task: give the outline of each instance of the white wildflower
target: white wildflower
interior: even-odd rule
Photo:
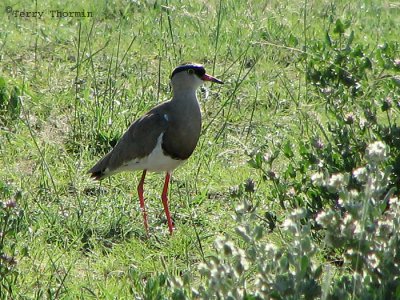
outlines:
[[[217,250],[222,250],[226,241],[225,238],[221,237],[217,237],[215,240],[214,245]]]
[[[358,168],[353,171],[353,175],[355,179],[361,183],[366,181],[367,177],[367,171],[365,167],[362,167]]]
[[[209,267],[204,263],[200,263],[198,267],[199,273],[203,276],[210,276],[211,274]]]
[[[286,193],[287,196],[291,198],[295,196],[296,194],[296,189],[295,191],[294,187],[291,187]]]
[[[349,192],[349,196],[351,200],[357,199],[358,195],[359,197],[359,192],[357,190],[353,189],[352,188]]]
[[[244,271],[248,270],[249,266],[249,262],[247,260],[245,252],[243,249],[239,249],[238,252],[238,259],[237,259],[235,264],[234,265],[234,269],[236,273],[236,274],[240,276]]]
[[[329,211],[327,212],[323,211],[319,213],[316,218],[317,223],[325,227],[329,227],[327,226],[330,225],[336,224],[337,219],[336,218],[335,214],[333,211]]]
[[[326,219],[327,213],[324,211],[323,211],[319,213],[316,218],[317,223],[319,223],[321,225],[325,225],[326,221]]]
[[[300,220],[306,217],[306,210],[302,208],[297,208],[292,211],[290,215],[292,219],[299,220]]]
[[[400,86],[400,76],[399,76],[396,75],[392,77],[393,82],[394,81],[397,86]]]
[[[282,225],[284,230],[289,232],[296,233],[297,231],[297,227],[296,223],[292,220],[293,219],[287,218],[283,223]]]
[[[366,119],[362,118],[361,117],[359,122],[361,129],[365,129],[368,123]]]
[[[237,213],[242,214],[244,214],[246,212],[246,208],[244,202],[238,205],[237,206],[235,209]]]
[[[355,220],[352,225],[354,226],[354,234],[359,235],[363,234],[364,233],[364,229],[360,222]]]
[[[371,267],[375,269],[376,268],[378,267],[380,262],[378,257],[377,257],[375,253],[371,253],[373,254],[368,254],[368,262]]]
[[[399,204],[399,200],[398,197],[393,197],[389,199],[389,204],[392,205]]]
[[[357,190],[353,189],[350,189],[352,190],[343,193],[338,200],[338,204],[342,207],[343,207],[347,204],[351,204],[353,202],[351,201],[357,200],[358,196],[359,196],[359,192]]]
[[[328,181],[328,187],[330,187],[336,190],[339,190],[343,186],[345,182],[344,181],[344,175],[342,174],[335,174],[331,176],[331,177]]]
[[[272,244],[273,243],[270,243],[263,245],[263,251],[269,255],[267,256],[271,256],[272,257],[275,253],[277,249],[276,245]]]
[[[313,183],[314,184],[318,186],[321,186],[325,184],[324,175],[323,173],[319,172],[314,174],[311,176],[311,179]]]
[[[400,207],[400,202],[398,197],[392,197],[389,199],[389,203],[392,209],[392,213],[395,214],[397,213]]]
[[[378,141],[369,145],[366,150],[366,158],[369,162],[373,164],[377,164],[385,160],[385,159],[387,155],[386,150],[386,146],[383,142]]]
[[[353,222],[353,218],[350,214],[346,213],[343,219],[343,224],[347,226],[348,225],[352,223]]]
[[[272,162],[273,158],[273,156],[271,152],[266,152],[268,153],[265,153],[263,157],[264,161],[268,163]]]
[[[382,221],[378,221],[378,225],[377,236],[384,237],[386,238],[392,234],[394,226],[393,222],[390,220],[386,220]]]

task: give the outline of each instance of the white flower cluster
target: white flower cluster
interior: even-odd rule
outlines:
[[[386,145],[380,141],[378,141],[369,145],[366,150],[366,154],[365,155],[368,162],[372,164],[378,164],[386,159],[387,155],[387,152]]]

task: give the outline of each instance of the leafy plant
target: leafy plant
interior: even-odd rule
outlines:
[[[5,201],[0,202],[0,295],[14,295],[13,289],[15,285],[15,281],[18,276],[18,272],[16,268],[17,262],[15,244],[15,240],[17,236],[19,226],[22,216],[22,212],[16,203],[21,197],[21,193],[17,191],[14,195],[11,188],[5,182],[0,182],[0,194]]]
[[[197,287],[187,278],[184,282],[178,278],[170,279],[170,285],[175,292],[179,291],[182,298],[221,299],[335,299],[343,298],[362,299],[397,299],[400,295],[398,266],[400,262],[398,233],[400,226],[398,216],[400,212],[400,201],[395,195],[394,187],[387,192],[390,182],[391,168],[381,169],[388,157],[387,146],[381,142],[374,142],[367,147],[365,157],[367,163],[364,167],[356,168],[352,173],[320,174],[313,175],[313,183],[339,195],[338,207],[321,209],[316,219],[317,223],[323,227],[323,243],[316,242],[311,235],[313,223],[306,218],[307,214],[305,208],[298,208],[289,213],[280,226],[285,239],[284,243],[275,243],[268,241],[264,223],[259,220],[258,209],[252,209],[248,201],[244,201],[236,210],[236,237],[223,236],[215,241],[216,254],[199,265],[199,273],[206,279],[205,284]],[[327,249],[335,250],[339,259],[344,263],[339,265],[331,262],[322,263],[320,259]],[[350,186],[351,178],[358,181],[361,187],[359,191]]]
[[[21,100],[20,95],[21,95],[20,91],[17,86],[13,87],[10,92],[7,86],[6,81],[3,77],[0,77],[0,121],[6,124],[6,123],[14,120],[18,118],[20,114],[21,110]]]
[[[307,55],[300,56],[300,61],[304,63],[307,79],[317,94],[308,98],[324,102],[326,116],[323,121],[318,111],[304,114],[304,118],[308,124],[305,131],[306,138],[298,140],[289,140],[281,145],[268,146],[270,152],[264,154],[259,151],[250,155],[249,165],[261,171],[264,179],[271,187],[271,199],[277,199],[283,209],[304,207],[307,211],[307,218],[314,219],[319,210],[325,207],[336,207],[339,194],[324,187],[311,185],[312,172],[326,172],[330,174],[342,172],[350,172],[363,162],[363,154],[368,144],[374,140],[384,141],[390,149],[391,155],[385,163],[394,170],[387,187],[389,189],[399,185],[400,171],[400,146],[398,116],[400,111],[399,96],[392,92],[392,81],[379,82],[391,72],[398,72],[395,49],[399,46],[393,43],[383,45],[374,53],[367,55],[367,47],[360,44],[354,45],[355,31],[350,31],[351,23],[337,19],[326,33],[325,39],[309,42]],[[286,168],[278,174],[275,170],[274,161],[286,161]],[[382,86],[378,92],[371,87],[371,77]],[[354,188],[360,188],[359,183],[351,178],[350,185]],[[382,90],[387,93],[382,95]],[[295,192],[294,197],[289,197]]]

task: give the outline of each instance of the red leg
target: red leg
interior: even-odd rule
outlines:
[[[170,174],[168,171],[166,174],[163,190],[162,195],[162,200],[164,208],[165,213],[167,218],[168,225],[170,234],[172,235],[173,231],[173,226],[168,206],[168,189],[170,178]]]
[[[146,174],[146,170],[144,170],[139,184],[137,188],[138,194],[139,196],[140,206],[143,216],[144,221],[144,225],[147,235],[149,234],[147,219],[147,214],[145,206],[144,198],[143,193],[144,195],[144,189],[143,187]]]

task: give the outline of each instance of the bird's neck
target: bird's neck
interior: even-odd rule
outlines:
[[[181,102],[188,103],[188,104],[192,102],[193,103],[197,103],[196,89],[190,88],[186,88],[188,89],[177,89],[173,91],[173,95],[172,102]]]

